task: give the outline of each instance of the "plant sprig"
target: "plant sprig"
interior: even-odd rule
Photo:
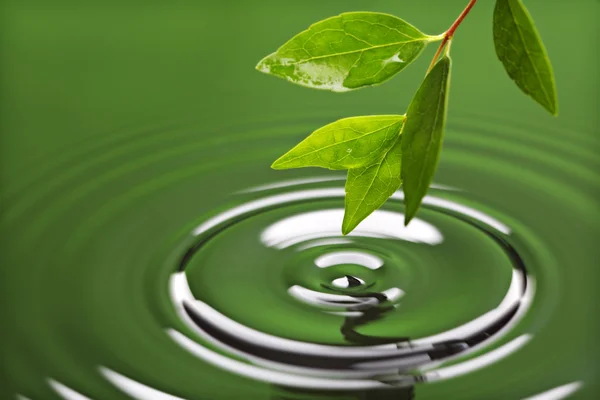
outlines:
[[[272,164],[273,169],[320,167],[335,170],[348,170],[344,218],[341,233],[348,234],[363,220],[385,203],[390,196],[402,186],[405,197],[405,225],[415,216],[436,172],[444,136],[451,71],[450,49],[456,32],[477,2],[470,0],[467,6],[446,32],[438,36],[427,35],[400,18],[387,14],[371,12],[356,12],[346,13],[315,23],[258,63],[257,70],[309,88],[342,92],[380,84],[390,79],[416,60],[430,43],[441,42],[424,79],[411,102],[405,115],[382,115],[345,118],[317,130]],[[559,112],[554,75],[544,45],[529,13],[521,0],[496,0],[493,22],[493,35],[496,52],[509,76],[521,90],[554,115]]]

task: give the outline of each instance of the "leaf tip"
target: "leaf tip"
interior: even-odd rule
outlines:
[[[350,229],[348,222],[345,215],[342,223],[341,231],[343,236],[344,236],[348,235],[351,231],[353,229]]]
[[[271,169],[278,170],[282,170],[286,168],[282,166],[282,164],[281,159],[276,159],[271,165]]]
[[[412,207],[411,206],[410,204],[406,204],[405,208],[404,217],[404,225],[405,227],[409,225],[409,224],[415,216],[418,209],[418,206],[416,209]]]
[[[555,92],[554,92],[552,97],[546,101],[543,102],[538,100],[534,98],[538,103],[554,117],[558,117],[559,113],[559,108],[558,99]]]
[[[255,69],[260,72],[268,74],[271,72],[271,67],[269,61],[268,63],[269,59],[274,55],[270,54],[262,59],[256,64]]]
[[[263,61],[264,60],[262,60],[258,62],[255,67],[256,70],[263,73],[266,73],[267,69]]]
[[[345,236],[349,235],[356,227],[359,224],[353,223],[355,224],[344,222],[342,225],[342,235]]]
[[[342,236],[346,236],[353,231],[358,224],[353,222],[348,218],[346,213],[345,212],[344,217],[342,224]]]

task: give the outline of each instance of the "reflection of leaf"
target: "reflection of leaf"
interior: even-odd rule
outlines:
[[[558,115],[558,103],[554,76],[551,64],[541,38],[529,13],[521,0],[497,0],[494,15],[494,39],[497,55],[502,62],[510,78],[514,80],[521,90],[528,95],[554,115]]]
[[[291,150],[273,163],[272,168],[277,169],[286,169],[315,166],[334,170],[356,168],[370,165],[380,160],[391,146],[395,143],[405,117],[400,115],[386,115],[384,116],[370,116],[346,118],[330,124],[317,130]]]
[[[406,208],[405,225],[414,217],[433,179],[437,166],[441,149],[445,125],[450,77],[451,59],[446,55],[439,60],[428,74],[418,90],[407,111],[406,120],[402,133],[402,176],[404,184],[403,188]]]
[[[293,83],[317,89],[322,89],[340,92],[380,83],[387,80],[402,70],[418,57],[427,44],[442,38],[425,35],[413,26],[394,16],[386,14],[369,12],[352,12],[333,17],[314,24],[307,30],[292,38],[274,53],[263,59],[257,66],[258,70],[286,79]]]
[[[387,200],[401,185],[401,138],[398,138],[396,143],[385,155],[379,162],[366,167],[349,170],[346,185],[345,213],[341,232],[345,235],[351,232],[359,223],[384,204]]]

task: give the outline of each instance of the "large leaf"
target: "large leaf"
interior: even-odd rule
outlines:
[[[554,115],[558,115],[558,104],[554,74],[544,45],[529,13],[521,0],[497,0],[494,15],[494,39],[496,52],[511,79],[513,79],[522,91],[531,97]]]
[[[443,139],[446,117],[451,65],[451,59],[445,54],[427,75],[408,108],[405,125],[402,132],[402,167],[403,189],[405,196],[405,224],[409,223],[416,213],[433,179],[438,163]]]
[[[376,210],[381,207],[394,192],[398,190],[402,183],[401,176],[402,163],[401,148],[401,138],[398,138],[393,147],[389,149],[381,161],[369,166],[361,168],[349,170],[346,185],[345,212],[342,227],[342,233],[345,235],[349,233],[363,220]]]
[[[389,79],[416,59],[429,42],[442,39],[424,34],[410,24],[392,15],[369,12],[352,12],[333,17],[314,24],[307,30],[292,38],[274,53],[263,59],[257,66],[257,70],[286,79],[293,83],[312,88],[340,92],[380,83]]]
[[[347,118],[337,121],[317,130],[291,150],[273,163],[272,168],[277,169],[285,169],[305,167],[321,167],[335,170],[356,168],[370,165],[381,160],[381,159],[397,139],[405,117],[400,115],[385,115],[381,116],[368,116]]]

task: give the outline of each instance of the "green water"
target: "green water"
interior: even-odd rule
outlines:
[[[269,163],[314,129],[343,116],[403,113],[426,68],[434,49],[388,84],[342,95],[296,87],[254,71],[255,62],[314,21],[348,10],[384,11],[402,16],[429,34],[441,33],[455,18],[464,2],[440,0],[266,2],[10,2],[3,5],[0,44],[0,180],[1,186],[0,244],[0,399],[406,399],[523,399],[560,387],[574,399],[599,398],[600,357],[598,312],[600,197],[598,110],[598,1],[526,1],[537,21],[556,71],[562,114],[556,120],[518,91],[505,75],[493,52],[491,29],[492,2],[479,2],[458,34],[453,49],[454,69],[445,147],[429,203],[418,216],[420,229],[404,230],[393,224],[403,211],[401,198],[392,199],[370,224],[344,240],[332,230],[343,204],[343,176],[323,170],[271,171]],[[453,343],[432,336],[469,324],[502,304],[513,307],[455,335]],[[311,297],[317,292],[355,301],[345,306]],[[347,362],[346,351],[362,351],[363,361]],[[381,367],[383,352],[392,366]],[[361,316],[331,314],[352,311]]]

